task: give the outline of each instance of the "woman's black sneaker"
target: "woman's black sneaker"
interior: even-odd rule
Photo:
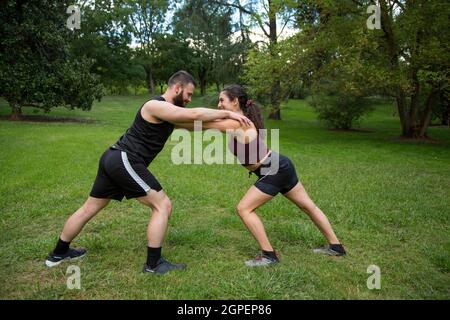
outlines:
[[[345,256],[346,254],[346,252],[343,246],[341,245],[326,245],[326,246],[314,249],[313,250],[314,253],[322,254],[332,256]]]

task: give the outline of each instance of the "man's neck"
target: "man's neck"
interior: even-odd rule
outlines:
[[[166,101],[167,102],[174,104],[173,103],[173,99],[172,95],[171,95],[166,91],[162,96]]]

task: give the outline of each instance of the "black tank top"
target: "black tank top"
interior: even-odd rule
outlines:
[[[171,123],[165,121],[157,124],[146,121],[141,115],[141,110],[143,106],[141,106],[137,113],[134,121],[130,128],[119,139],[112,147],[112,148],[121,150],[126,152],[134,161],[141,162],[148,166],[157,155],[163,148],[167,140],[173,131],[175,126]],[[150,100],[166,101],[161,95]]]

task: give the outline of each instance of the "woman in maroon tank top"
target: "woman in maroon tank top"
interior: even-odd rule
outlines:
[[[330,223],[325,215],[310,198],[302,184],[298,181],[294,166],[288,158],[268,149],[262,140],[259,129],[264,129],[264,123],[260,110],[248,97],[243,87],[235,84],[224,88],[219,97],[218,108],[240,113],[246,116],[254,123],[250,126],[244,127],[232,120],[226,120],[204,123],[204,129],[213,128],[223,130],[240,128],[234,132],[239,132],[232,141],[235,144],[230,146],[231,151],[237,156],[242,165],[258,176],[258,180],[246,193],[240,201],[236,208],[237,212],[245,225],[257,241],[262,251],[256,258],[245,262],[246,266],[263,266],[278,263],[279,257],[268,240],[263,223],[256,213],[256,209],[280,193],[307,214],[328,241],[328,245],[313,250],[313,252],[336,256],[342,256],[347,253],[336,236]],[[265,169],[276,159],[278,166],[275,175]],[[239,143],[244,145],[239,154]],[[252,157],[252,151],[258,153]]]

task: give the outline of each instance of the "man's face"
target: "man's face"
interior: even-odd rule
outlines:
[[[186,107],[189,102],[191,102],[193,93],[195,88],[193,84],[189,83],[183,87],[183,86],[177,84],[177,87],[178,93],[173,99],[174,105],[181,107]]]

